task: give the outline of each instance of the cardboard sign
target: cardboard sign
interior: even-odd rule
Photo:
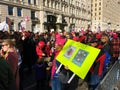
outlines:
[[[101,50],[88,45],[80,43],[81,42],[78,42],[68,39],[66,43],[63,48],[59,54],[56,58],[60,63],[66,66],[68,66],[68,67],[73,73],[77,75],[82,79],[84,79],[86,76],[89,70],[94,62],[100,51]]]

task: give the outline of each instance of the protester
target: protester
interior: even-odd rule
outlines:
[[[75,76],[69,84],[68,81],[72,76],[74,73],[70,71],[68,67],[67,66],[63,66],[65,67],[62,67],[60,72],[63,73],[64,77],[65,75],[65,79],[62,79],[61,86],[61,90],[76,90],[78,86],[79,78],[76,74]],[[63,78],[62,75],[61,78]]]
[[[47,90],[47,86],[46,83],[47,85],[46,80],[46,70],[47,64],[43,61],[45,60],[38,60],[37,62],[33,67],[35,70],[35,76],[37,84],[36,86],[36,90]]]
[[[92,46],[100,49],[100,52],[95,61],[90,70],[90,73],[88,73],[88,79],[87,77],[88,81],[87,80],[89,87],[90,90],[95,90],[95,89],[100,82],[101,78],[102,79],[106,72],[107,63],[111,63],[109,61],[111,60],[108,60],[109,58],[107,54],[111,55],[110,54],[110,49],[109,42],[109,38],[107,34],[102,34],[101,39],[100,37],[100,41],[96,39],[96,41],[94,38],[94,42],[93,40],[90,45]]]
[[[49,64],[50,67],[52,65],[51,72],[51,86],[52,90],[61,90],[61,85],[60,81],[58,77],[58,73],[57,75],[56,71],[60,64],[56,59],[57,56],[61,50],[66,40],[63,38],[59,37],[56,39],[55,46],[55,50],[52,55],[51,60],[51,62]],[[52,61],[52,64],[51,63]]]
[[[105,59],[106,56],[104,51],[102,50],[101,50],[98,56],[97,57],[97,58],[91,68],[90,71],[87,76],[87,79],[86,79],[88,83],[89,89],[90,90],[95,90],[95,89],[99,83],[102,77],[103,71],[103,67]],[[91,46],[95,47],[99,46],[97,42],[93,42],[92,41]]]
[[[115,61],[117,61],[120,54],[120,40],[117,33],[113,33],[113,39],[111,41],[111,61],[113,65]]]
[[[5,60],[5,59],[0,56],[0,72],[1,70],[0,77],[0,90],[17,90],[16,87],[15,83],[15,79],[13,73],[10,63]]]
[[[7,62],[8,61],[9,62],[12,68],[12,70],[14,77],[16,81],[17,90],[19,90],[19,78],[18,65],[18,58],[17,49],[15,47],[15,39],[5,39],[4,41],[3,39],[2,46],[1,52],[2,50],[1,56],[5,58]]]

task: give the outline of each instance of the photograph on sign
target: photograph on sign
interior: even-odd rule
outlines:
[[[73,61],[72,62],[76,65],[80,67],[83,63],[85,59],[89,53],[90,52],[88,52],[84,50],[80,49],[76,55],[73,59]]]
[[[76,49],[74,46],[69,46],[64,55],[67,59],[70,59]]]

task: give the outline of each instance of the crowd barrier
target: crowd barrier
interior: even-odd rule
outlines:
[[[120,60],[119,60],[117,61],[116,61],[109,71],[107,73],[103,79],[102,79],[100,83],[95,90],[119,90],[118,86],[117,86],[119,82],[120,84]]]

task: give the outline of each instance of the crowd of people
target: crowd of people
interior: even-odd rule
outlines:
[[[35,32],[27,31],[21,31],[23,32],[15,31],[8,32],[6,31],[1,31],[0,34],[1,51],[0,52],[0,69],[2,73],[0,73],[0,89],[3,90],[23,90],[23,73],[25,68],[28,68],[29,73],[32,73],[32,70],[35,70],[35,74],[36,84],[36,90],[76,90],[78,86],[78,82],[80,78],[76,75],[70,83],[64,82],[61,81],[60,76],[56,71],[60,64],[56,59],[57,55],[59,55],[59,53],[64,46],[68,39],[74,40],[74,41],[86,44],[96,48],[100,48],[100,52],[92,66],[89,71],[84,81],[87,82],[89,90],[95,90],[95,89],[101,80],[105,75],[107,72],[109,67],[115,63],[117,61],[120,54],[120,33],[115,31],[115,30],[107,32],[107,31],[94,32],[90,30],[81,30],[78,32],[74,31],[69,32],[63,31],[52,31],[50,32],[46,31],[41,33],[39,32],[33,33]],[[61,70],[60,70],[65,76],[66,74],[66,78],[71,76],[74,73],[66,66],[62,66]]]

